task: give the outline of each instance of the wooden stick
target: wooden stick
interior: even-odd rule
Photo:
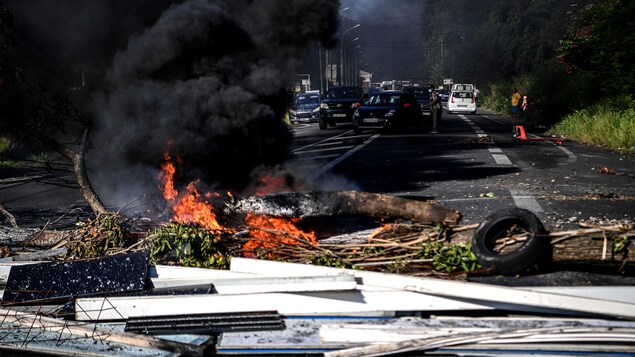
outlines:
[[[7,324],[12,324],[7,328],[31,328],[36,327],[47,331],[65,333],[81,337],[121,343],[139,347],[163,350],[190,356],[202,356],[204,347],[196,345],[170,341],[150,336],[140,335],[121,331],[115,331],[104,328],[99,328],[94,325],[80,324],[73,322],[51,318],[15,311],[0,309],[0,321],[2,325]]]

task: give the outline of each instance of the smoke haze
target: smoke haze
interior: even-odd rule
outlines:
[[[78,87],[88,78],[85,89],[91,89],[90,109],[97,122],[87,157],[91,178],[97,191],[107,204],[117,207],[138,197],[157,193],[157,174],[165,152],[177,158],[177,184],[199,179],[216,189],[240,190],[248,185],[256,170],[263,166],[275,166],[287,158],[291,135],[281,120],[287,106],[287,88],[298,64],[304,59],[309,48],[320,42],[325,46],[334,46],[333,35],[338,28],[338,0],[216,0],[159,1],[153,0],[128,2],[99,0],[89,1],[70,0],[55,2],[45,0],[4,2],[19,14],[24,36],[23,57],[33,70],[39,68],[38,81]]]

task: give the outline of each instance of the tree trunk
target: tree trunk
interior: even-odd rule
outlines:
[[[19,228],[19,227],[15,218],[15,217],[0,204],[0,214],[2,214],[9,222],[11,226],[11,227],[15,228]]]
[[[42,133],[33,133],[40,141],[65,157],[72,162],[74,171],[80,191],[94,213],[104,213],[108,212],[97,194],[93,189],[88,176],[85,164],[85,153],[91,128],[88,124],[85,124],[82,134],[79,149],[75,151]]]
[[[457,225],[461,218],[461,213],[441,205],[382,194],[351,191],[329,192],[289,193],[274,194],[237,199],[233,208],[236,213],[250,213],[283,217],[309,217],[343,215],[363,215],[380,218],[405,219],[411,220],[421,223],[439,223],[451,225]]]
[[[624,262],[635,262],[635,249],[631,246],[620,252],[616,253],[613,252],[613,244],[612,239],[599,237],[584,236],[582,237],[576,237],[553,244],[553,262],[561,264],[573,263],[608,264],[620,264]]]

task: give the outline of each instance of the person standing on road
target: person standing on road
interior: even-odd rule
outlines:
[[[438,128],[438,122],[440,121],[442,106],[438,93],[435,89],[433,84],[429,84],[430,100],[430,104],[432,123],[432,129],[431,133],[435,134],[439,132],[437,130]]]
[[[518,91],[517,88],[514,88],[512,93],[511,100],[511,108],[512,116],[514,120],[514,123],[518,123],[520,116],[521,111],[520,106],[521,95]]]

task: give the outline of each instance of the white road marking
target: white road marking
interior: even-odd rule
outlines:
[[[353,145],[347,145],[343,146],[339,146],[335,147],[323,148],[312,150],[298,151],[294,151],[294,154],[299,154],[318,153],[328,151],[338,150],[345,149],[349,149],[353,147]]]
[[[501,149],[497,147],[493,141],[487,143],[488,150],[492,155],[493,158],[498,165],[513,165],[507,156],[503,153]],[[457,115],[462,119],[468,124],[470,125],[477,135],[479,137],[488,137],[488,135],[477,125],[469,119],[464,115]]]
[[[544,210],[535,198],[530,195],[528,196],[512,195],[515,205],[519,208],[523,208],[531,211],[539,213],[544,212]]]
[[[338,135],[324,139],[315,143],[310,144],[296,149],[292,152],[295,153],[301,151],[308,148],[314,147],[320,144],[334,140],[351,133],[354,131],[350,130],[349,130]]]
[[[567,163],[571,163],[576,161],[577,160],[577,156],[572,152],[566,148],[560,145],[557,145],[553,142],[549,142],[554,145],[561,150],[566,154],[568,158]],[[509,125],[486,115],[481,115],[484,117],[490,120],[500,124],[503,125]],[[539,138],[539,136],[531,134],[527,134],[527,135],[535,138]]]
[[[567,163],[572,163],[576,161],[577,160],[577,156],[572,152],[566,148],[561,145],[557,145],[555,142],[551,141],[547,141],[561,150],[567,155],[568,159],[567,158]],[[526,134],[529,136],[533,138],[539,138],[541,137],[533,134]]]
[[[512,165],[512,163],[506,155],[502,154],[492,154],[492,156],[496,163],[500,165]]]
[[[322,155],[318,156],[314,156],[298,157],[294,159],[300,161],[316,160],[323,159],[327,159],[336,157],[340,156],[339,152],[334,154]]]
[[[317,178],[322,175],[347,158],[365,146],[369,144],[374,140],[382,134],[378,133],[365,140],[362,144],[358,145],[345,153],[336,159],[322,166],[314,172],[313,177]]]
[[[511,193],[513,199],[515,204],[518,208],[524,208],[537,213],[544,212],[544,210],[535,198],[531,195],[524,195]],[[502,165],[513,165],[510,159],[504,154],[503,154],[501,149],[492,141],[488,143],[488,150],[497,164]],[[480,133],[483,131],[477,126],[473,122],[463,115],[458,115],[473,128],[479,137],[487,136]],[[486,115],[482,115],[483,117],[496,122],[502,125],[508,125],[497,120],[491,118]]]

